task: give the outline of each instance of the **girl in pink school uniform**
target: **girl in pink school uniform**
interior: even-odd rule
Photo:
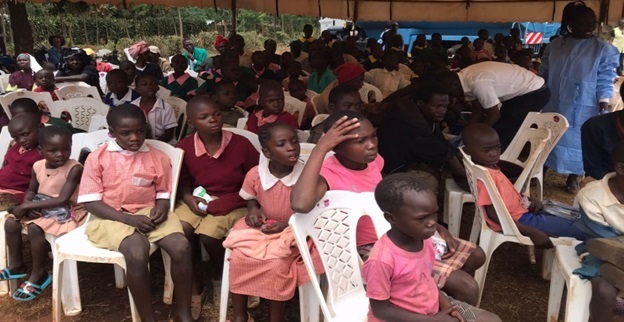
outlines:
[[[26,277],[26,268],[23,261],[22,252],[22,239],[21,232],[23,227],[27,228],[32,254],[32,270],[29,278],[13,294],[14,299],[20,301],[30,301],[36,298],[52,281],[52,276],[45,271],[45,263],[48,256],[45,234],[60,236],[76,228],[83,222],[86,212],[83,205],[77,203],[78,186],[82,175],[83,167],[77,161],[69,159],[71,151],[72,133],[66,128],[55,126],[42,128],[38,135],[39,150],[45,159],[34,162],[30,183],[22,204],[10,210],[10,214],[5,223],[6,243],[9,250],[9,260],[10,266],[2,271],[2,275],[11,279]]]
[[[297,287],[310,281],[288,224],[290,216],[294,213],[290,205],[290,193],[303,168],[303,162],[299,160],[300,146],[296,131],[291,126],[281,123],[272,123],[261,128],[258,134],[263,154],[260,158],[260,164],[248,172],[239,195],[247,201],[248,213],[246,217],[238,221],[224,243],[224,247],[231,248],[230,265],[230,290],[232,294],[234,310],[234,321],[248,321],[247,302],[248,296],[255,296],[268,299],[270,304],[271,321],[282,321],[286,302],[294,296]],[[316,254],[313,258],[318,275],[323,273],[320,257]],[[291,246],[285,249],[284,244]]]
[[[364,116],[356,112],[345,110],[333,113],[324,123],[325,134],[318,142],[312,152],[300,177],[291,194],[292,209],[297,212],[306,213],[312,210],[316,204],[328,190],[343,190],[357,192],[373,192],[378,183],[382,180],[381,171],[385,162],[377,151],[377,141],[376,130]],[[436,261],[434,268],[434,275],[437,285],[455,298],[473,305],[477,305],[479,289],[477,284],[470,274],[483,265],[485,258],[484,252],[476,245],[467,241],[453,238],[444,226],[437,225],[437,230],[442,238],[446,241],[448,249],[440,261]],[[364,262],[368,257],[371,249],[377,241],[377,235],[372,222],[369,217],[361,217],[356,232],[358,251]],[[335,155],[324,160],[325,155],[333,150]]]
[[[292,114],[284,110],[284,93],[281,84],[276,81],[264,80],[261,84],[259,91],[259,104],[264,109],[250,114],[245,127],[248,130],[254,133],[258,133],[259,128],[267,124],[277,122],[285,123],[291,125],[295,130],[299,128],[297,120]]]

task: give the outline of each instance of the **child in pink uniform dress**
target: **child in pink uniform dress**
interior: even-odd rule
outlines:
[[[243,199],[247,200],[248,215],[237,222],[224,243],[225,247],[233,249],[230,258],[230,289],[232,293],[235,321],[246,321],[248,316],[247,307],[248,296],[256,296],[270,300],[271,321],[283,321],[285,303],[293,297],[298,286],[308,282],[309,278],[300,256],[288,223],[290,216],[294,213],[290,205],[290,193],[303,169],[303,163],[299,160],[300,146],[296,131],[291,126],[281,123],[272,123],[260,129],[259,139],[263,149],[260,164],[247,173],[240,194]],[[318,275],[323,272],[320,258],[317,253],[313,258]]]
[[[286,123],[297,129],[299,128],[297,120],[292,114],[284,110],[285,103],[284,100],[284,93],[280,84],[276,81],[269,81],[267,80],[262,83],[259,90],[259,104],[264,109],[250,114],[246,124],[245,129],[258,134],[259,128],[265,125],[276,122]]]
[[[8,271],[16,275],[25,276],[25,267],[22,255],[22,228],[27,228],[32,256],[32,271],[28,280],[22,284],[13,295],[13,299],[21,301],[29,301],[34,299],[52,282],[52,276],[45,271],[45,263],[48,257],[45,234],[60,236],[78,227],[84,219],[86,212],[83,205],[77,203],[78,186],[82,175],[82,165],[76,161],[68,159],[71,153],[72,135],[67,128],[56,126],[42,128],[38,135],[40,151],[44,158],[33,165],[32,176],[29,187],[22,204],[9,211],[10,215],[6,220],[5,225],[6,237],[10,255]]]
[[[381,181],[375,191],[375,198],[391,228],[372,248],[369,259],[364,263],[362,274],[367,285],[366,294],[370,301],[368,322],[397,321],[415,321],[426,320],[425,315],[430,317],[428,321],[497,322],[501,320],[498,316],[447,296],[444,292],[439,290],[432,275],[435,261],[435,252],[431,239],[437,229],[436,223],[438,208],[436,199],[425,183],[410,175],[402,173],[390,175]]]

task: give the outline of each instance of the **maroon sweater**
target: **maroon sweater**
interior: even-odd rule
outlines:
[[[286,111],[282,111],[278,116],[275,122],[279,122],[284,123],[291,125],[295,129],[299,129],[298,121],[293,115]],[[247,130],[257,134],[259,129],[262,126],[258,126],[258,118],[256,115],[257,112],[254,112],[249,115],[246,125]]]
[[[26,190],[28,189],[32,174],[32,167],[35,162],[42,159],[42,157],[37,148],[34,148],[22,154],[19,154],[20,145],[14,144],[9,150],[5,156],[4,164],[0,170],[0,189],[11,189],[25,192],[15,196],[17,196],[22,202]]]
[[[246,173],[259,163],[259,154],[250,142],[244,137],[234,134],[221,155],[216,159],[205,154],[197,157],[195,152],[194,141],[194,135],[190,135],[178,142],[177,146],[185,151],[179,183],[180,188],[185,187],[195,188],[202,185],[211,196],[219,197],[219,199],[209,202],[207,213],[217,216],[225,215],[238,208],[246,207],[246,201],[239,196],[239,192],[242,186]]]

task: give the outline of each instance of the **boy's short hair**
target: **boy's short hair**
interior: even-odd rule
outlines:
[[[294,79],[296,80],[291,80],[289,84],[289,91],[292,86],[302,86],[307,88],[304,82],[298,79]]]
[[[436,80],[431,80],[433,81],[426,82],[418,87],[414,96],[416,101],[422,101],[426,103],[432,98],[434,94],[441,95],[449,95],[449,92],[446,86],[445,86],[440,82]]]
[[[114,127],[118,125],[120,120],[128,118],[131,119],[139,119],[146,123],[147,123],[146,117],[144,112],[140,108],[135,105],[126,103],[111,109],[108,113],[106,117],[107,122],[110,127]]]
[[[149,77],[149,78],[153,78],[157,80],[156,76],[153,75],[148,73],[142,72],[138,74],[135,79],[135,86],[139,86],[138,85],[140,82],[142,80]]]
[[[111,77],[120,77],[127,81],[128,75],[121,69],[114,69],[107,73],[106,78]]]
[[[340,84],[331,90],[328,98],[328,102],[330,103],[337,104],[340,99],[345,96],[354,94],[359,96],[360,95],[358,91],[352,87],[346,84]]]
[[[214,85],[212,91],[214,93],[218,92],[227,86],[235,86],[233,82],[224,80],[224,81],[219,82]]]
[[[348,110],[340,110],[330,114],[330,115],[323,123],[323,131],[324,133],[328,132],[335,123],[342,118],[342,117],[347,116],[347,120],[356,119],[360,121],[367,118],[362,114],[354,111]]]
[[[216,107],[217,108],[221,108],[215,101],[208,96],[206,95],[197,95],[189,100],[186,107],[186,112],[189,118],[194,115],[195,111],[200,105],[205,104],[212,105]]]
[[[469,147],[474,143],[475,138],[480,137],[486,135],[493,135],[491,134],[497,135],[497,132],[491,127],[485,124],[481,123],[474,123],[466,127],[462,132],[462,137],[465,146]]]
[[[376,187],[374,193],[375,199],[381,210],[385,213],[391,213],[395,214],[404,204],[404,197],[405,192],[412,191],[417,192],[430,191],[430,189],[426,183],[413,175],[405,173],[396,173],[385,177]]]
[[[42,69],[40,70],[35,73],[35,78],[38,74],[39,75],[46,73],[50,73],[54,78],[54,73],[51,71],[46,69]]]
[[[274,80],[265,80],[261,83],[259,91],[259,96],[262,97],[269,91],[274,91],[283,92],[283,90],[282,85],[278,82]]]
[[[41,113],[40,109],[35,101],[29,98],[19,98],[14,101],[14,102],[10,104],[9,109],[9,110],[13,116],[17,113],[14,111],[21,110],[26,113],[36,114],[40,115]]]
[[[60,136],[64,137],[69,138],[71,143],[72,134],[68,128],[59,126],[51,125],[53,126],[48,126],[41,128],[38,134],[38,142],[40,146],[45,145],[49,139],[55,136]]]
[[[271,138],[271,134],[273,129],[282,127],[285,128],[289,129],[295,132],[296,134],[296,130],[293,127],[286,123],[278,122],[275,122],[267,124],[259,128],[258,135],[259,142],[262,148],[267,149],[268,147],[268,142]]]

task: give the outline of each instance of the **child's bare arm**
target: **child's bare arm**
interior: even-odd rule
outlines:
[[[381,301],[369,299],[371,309],[375,317],[387,322],[403,322],[407,321],[414,322],[457,322],[457,320],[450,315],[450,312],[455,309],[451,307],[441,311],[436,316],[428,316],[407,311],[392,304],[389,300]]]
[[[266,218],[265,217],[260,208],[260,205],[257,200],[253,199],[247,201],[247,205],[248,213],[245,219],[246,224],[251,227],[260,227]]]
[[[158,140],[164,142],[168,142],[172,140],[174,136],[174,134],[175,128],[170,128],[165,131],[162,136],[159,137]]]
[[[331,128],[318,142],[314,148],[297,182],[294,186],[291,195],[291,206],[294,211],[302,213],[306,213],[312,210],[317,202],[320,200],[328,189],[326,180],[319,174],[326,154],[333,150],[339,144],[347,140],[357,138],[357,135],[348,135],[350,131],[360,126],[359,122],[356,119],[350,120],[345,116],[334,124]]]
[[[84,204],[87,211],[102,219],[117,221],[136,228],[142,232],[149,232],[155,229],[156,225],[146,216],[140,215],[133,215],[118,211],[106,204],[102,200],[88,202]]]
[[[549,249],[554,247],[548,235],[544,232],[537,229],[521,223],[517,221],[515,223],[520,233],[530,238],[537,248]],[[492,205],[488,205],[484,207],[489,218],[496,223],[500,223],[499,219],[493,206]]]

